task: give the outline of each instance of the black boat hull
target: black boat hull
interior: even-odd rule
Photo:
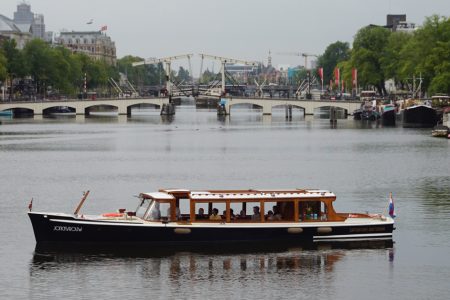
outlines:
[[[372,223],[356,223],[348,224],[332,222],[307,222],[295,224],[276,224],[270,225],[247,224],[233,225],[222,223],[216,223],[192,224],[188,223],[164,222],[151,224],[121,221],[87,220],[73,217],[68,215],[58,214],[29,213],[37,243],[113,243],[174,244],[184,244],[204,242],[286,242],[302,243],[315,241],[344,240],[359,240],[392,239],[393,223],[387,220]]]
[[[355,110],[353,113],[353,116],[354,120],[361,120],[362,109],[361,111],[361,109],[357,109],[359,110]]]
[[[382,125],[387,126],[395,126],[396,124],[396,114],[395,110],[390,110],[388,111],[384,111],[381,116]]]
[[[408,128],[431,128],[435,126],[438,120],[436,110],[430,107],[425,106],[421,105],[422,106],[417,106],[408,108],[404,110],[403,115],[403,127]]]

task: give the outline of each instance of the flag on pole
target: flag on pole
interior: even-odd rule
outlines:
[[[393,218],[395,218],[396,217],[394,205],[394,201],[392,195],[392,193],[390,193],[389,198],[389,215]]]
[[[338,86],[339,86],[340,78],[340,72],[339,68],[335,68],[334,74],[335,76],[335,85]]]
[[[352,70],[352,83],[354,88],[358,87],[357,86],[357,70],[358,69],[354,68]]]
[[[320,77],[322,82],[323,82],[323,68],[319,68],[318,71],[318,73]]]
[[[323,75],[323,67],[322,67],[318,69],[318,73],[320,77],[321,81],[322,93],[323,91],[324,80]]]
[[[105,25],[101,27],[100,31],[106,31],[107,29],[107,25]]]
[[[28,206],[30,213],[32,210],[33,198],[31,198],[31,200]]]

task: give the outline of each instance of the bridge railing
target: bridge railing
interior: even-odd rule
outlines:
[[[82,102],[95,101],[105,101],[126,100],[149,99],[168,99],[168,96],[164,97],[163,96],[159,97],[153,96],[154,97],[147,96],[143,97],[142,95],[138,97],[105,97],[85,98],[81,99],[77,98],[61,98],[57,99],[53,98],[43,98],[37,99],[39,98],[31,99],[8,99],[0,100],[0,104],[15,103],[41,103],[62,102],[71,102],[78,101]]]

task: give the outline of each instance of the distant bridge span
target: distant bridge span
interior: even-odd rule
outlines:
[[[304,110],[305,115],[314,115],[314,109],[324,107],[332,107],[341,108],[345,110],[347,114],[351,114],[354,110],[359,109],[361,105],[361,101],[343,101],[339,100],[335,101],[329,100],[299,100],[295,99],[265,98],[238,98],[231,97],[227,98],[222,98],[226,100],[225,106],[227,114],[230,114],[230,110],[234,105],[241,104],[250,104],[262,107],[263,113],[265,115],[272,115],[272,108],[278,106],[288,106],[297,107]]]
[[[75,99],[69,100],[49,101],[47,100],[36,102],[25,101],[21,102],[0,102],[0,111],[12,109],[28,109],[32,111],[34,115],[43,115],[45,110],[49,108],[56,107],[66,106],[74,109],[77,115],[82,115],[89,114],[90,108],[102,106],[110,106],[116,108],[119,115],[131,115],[131,107],[143,104],[149,104],[154,105],[160,108],[165,104],[169,103],[169,98],[126,98],[124,99],[113,99],[83,100]]]

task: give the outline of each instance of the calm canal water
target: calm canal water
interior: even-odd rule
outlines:
[[[450,270],[450,154],[450,140],[431,138],[429,129],[384,128],[351,120],[339,120],[336,128],[332,128],[327,120],[300,116],[294,112],[293,120],[285,121],[284,110],[265,118],[257,111],[243,109],[232,112],[232,117],[220,121],[214,111],[197,110],[193,107],[180,107],[173,120],[162,119],[158,114],[121,117],[2,120],[0,127],[0,266],[0,299],[90,299],[95,298],[250,299],[264,298],[279,299],[360,299],[448,299]],[[161,249],[114,253],[104,250],[99,253],[85,252],[35,252],[35,242],[31,226],[26,213],[29,200],[34,197],[34,210],[72,212],[85,189],[92,191],[82,212],[97,213],[115,210],[120,207],[134,208],[136,200],[132,195],[156,190],[163,187],[233,189],[307,187],[329,189],[337,194],[336,210],[382,213],[386,209],[388,193],[393,191],[398,215],[393,246],[383,244],[322,245],[312,248],[282,248],[275,245],[254,249],[204,247],[200,249]]]

